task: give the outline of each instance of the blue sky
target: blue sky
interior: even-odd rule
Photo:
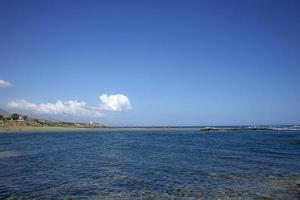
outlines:
[[[92,120],[111,125],[224,125],[257,124],[296,124],[300,122],[300,2],[296,0],[232,1],[167,1],[53,1],[16,1],[2,0],[0,6],[0,79],[12,83],[13,87],[0,87],[0,107],[7,109],[9,102],[23,100],[36,106],[48,103],[54,104],[59,100],[63,102],[73,100],[86,103],[89,109],[107,107],[99,110],[104,114]],[[127,109],[110,109],[99,100],[99,96],[105,94],[109,95],[122,94],[130,101],[130,105],[125,102],[120,106]],[[87,116],[64,115],[50,113],[54,119],[78,120],[87,120]],[[36,114],[33,109],[26,109],[25,113]]]

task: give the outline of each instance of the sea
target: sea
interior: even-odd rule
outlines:
[[[177,130],[109,131],[44,132],[0,133],[0,199],[134,199],[191,199],[300,199],[300,130],[294,129],[279,129],[260,131],[214,131],[182,130]]]

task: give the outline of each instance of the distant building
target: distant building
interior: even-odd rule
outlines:
[[[19,115],[19,117],[17,121],[21,122],[25,121],[21,115]]]

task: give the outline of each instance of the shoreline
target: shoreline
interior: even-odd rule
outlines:
[[[246,131],[296,131],[294,130],[284,129],[276,130],[278,129],[266,128],[247,128],[241,127],[233,128],[229,128],[207,127],[112,127],[92,128],[88,128],[66,127],[36,127],[26,126],[19,129],[21,130],[16,130],[12,129],[10,130],[0,127],[0,133],[16,133],[37,132],[63,132],[61,131],[68,132],[80,132],[84,131],[93,132],[114,131],[189,131],[210,132],[225,132]]]
[[[100,131],[98,132],[107,131],[180,131],[178,130],[187,131],[200,131],[200,128],[182,127],[184,128],[172,127],[152,127],[154,128],[148,127],[113,127],[93,128],[85,128],[65,127],[25,127],[20,130],[9,130],[0,128],[0,133],[12,133],[31,132],[58,132],[62,131],[71,132],[79,132],[84,131],[93,132]]]

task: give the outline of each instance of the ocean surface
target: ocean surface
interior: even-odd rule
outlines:
[[[257,131],[211,132],[189,131],[144,131],[80,132],[32,133],[0,133],[0,199],[300,199],[300,131]]]

